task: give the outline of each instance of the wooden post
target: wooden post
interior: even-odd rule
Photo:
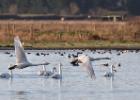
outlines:
[[[117,16],[113,16],[113,22],[116,22],[117,20]]]

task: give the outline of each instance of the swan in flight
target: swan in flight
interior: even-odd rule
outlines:
[[[51,77],[51,78],[56,79],[62,79],[62,64],[60,62],[59,65],[58,73],[55,73],[54,71],[54,73]]]
[[[78,57],[74,59],[76,63],[80,64],[81,68],[83,68],[93,80],[94,79],[96,78],[95,75],[94,71],[92,66],[91,59],[89,56],[83,55],[82,55],[78,56]],[[74,62],[74,61],[73,60],[73,62]]]
[[[12,70],[16,68],[21,69],[31,66],[45,65],[46,65],[50,64],[48,62],[44,63],[37,64],[33,64],[28,61],[24,51],[24,49],[18,36],[17,35],[14,39],[15,52],[16,56],[16,64],[12,66],[9,67],[9,70]]]
[[[109,72],[105,72],[104,77],[113,77],[114,76],[113,67],[115,65],[111,65],[110,67],[110,71]]]
[[[111,60],[111,58],[107,57],[94,58],[90,57],[89,56],[89,60],[92,61],[105,60]],[[76,61],[78,61],[78,57],[75,57],[75,59],[74,57],[70,63],[74,66],[79,66],[78,62]],[[103,63],[103,65],[104,65],[104,64]]]

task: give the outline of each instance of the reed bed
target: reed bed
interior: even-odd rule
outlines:
[[[111,42],[115,41],[124,42],[136,42],[140,43],[140,20],[134,21],[115,22],[107,21],[109,22],[99,21],[90,21],[92,20],[86,21],[47,21],[43,20],[41,21],[37,21],[29,20],[31,21],[23,20],[1,20],[0,23],[0,44],[6,44],[10,45],[13,41],[13,37],[16,35],[20,36],[21,39],[24,40],[25,44],[29,42],[32,46],[35,43],[55,42],[75,42],[94,41],[107,41]]]

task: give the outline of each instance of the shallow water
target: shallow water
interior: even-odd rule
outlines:
[[[60,61],[63,65],[62,68],[62,72],[63,76],[62,80],[56,80],[42,76],[38,76],[37,73],[41,68],[41,66],[35,67],[31,67],[20,70],[14,70],[14,74],[13,79],[0,79],[0,99],[3,100],[95,100],[127,100],[139,100],[140,96],[139,94],[140,92],[140,52],[136,53],[133,49],[133,51],[128,51],[124,53],[119,52],[121,51],[112,50],[110,54],[108,50],[105,54],[104,50],[100,50],[94,51],[87,50],[83,51],[79,50],[33,50],[26,51],[26,53],[30,53],[32,54],[27,54],[28,60],[33,63],[38,63],[47,61],[51,63],[47,67],[47,69],[50,70],[55,66],[57,67]],[[70,59],[68,58],[68,54],[76,54],[77,52],[81,52],[95,58],[100,57],[109,57],[112,59],[110,60],[103,60],[92,62],[93,67],[95,71],[96,76],[96,80],[93,80],[88,77],[86,72],[85,72],[79,67],[75,67],[70,64]],[[6,51],[0,51],[0,73],[8,72],[8,65],[10,64],[14,64],[15,62],[15,56],[14,51],[7,51],[11,53],[9,54],[5,54]],[[121,67],[117,67],[116,70],[114,78],[106,79],[108,78],[103,77],[104,73],[110,68],[99,65],[101,64],[105,64],[103,63],[115,64],[116,67],[119,64],[121,64]],[[39,53],[43,52],[49,55],[43,55],[37,56],[36,53],[39,52]],[[64,55],[59,55],[62,54]]]

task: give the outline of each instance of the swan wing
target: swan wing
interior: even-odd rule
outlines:
[[[25,54],[24,49],[18,36],[17,35],[14,39],[15,50],[16,58],[16,63],[19,63],[28,62],[27,59],[27,58]]]
[[[87,61],[89,62],[86,62],[81,65],[91,78],[95,79],[96,77],[92,66],[91,61]]]

